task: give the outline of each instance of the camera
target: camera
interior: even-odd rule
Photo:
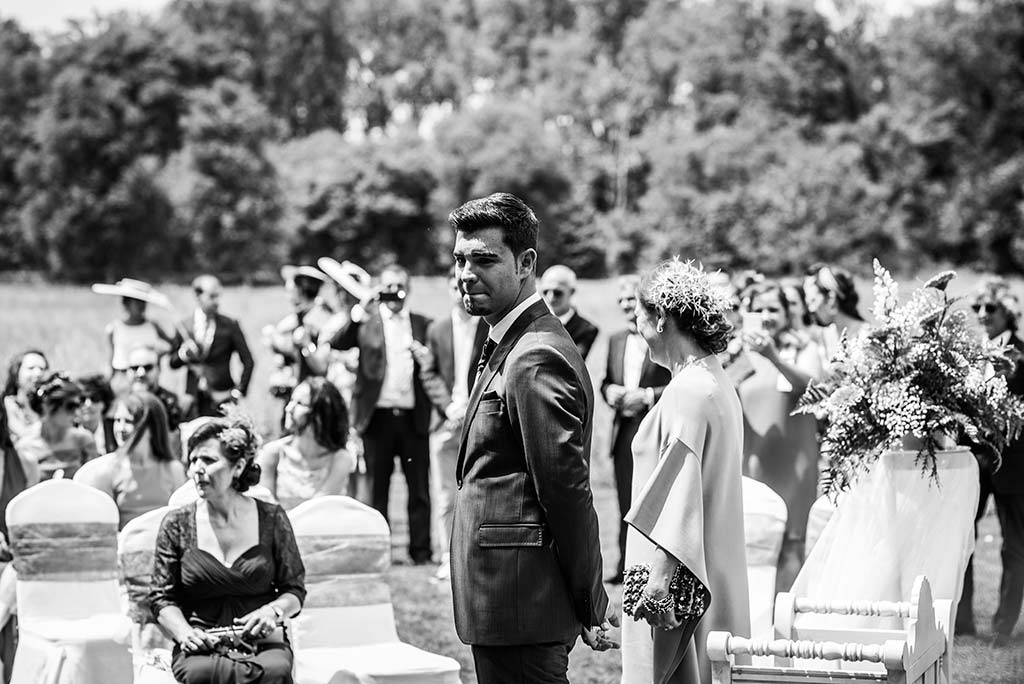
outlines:
[[[382,302],[396,302],[405,300],[406,292],[403,290],[385,290],[380,292],[379,299]]]

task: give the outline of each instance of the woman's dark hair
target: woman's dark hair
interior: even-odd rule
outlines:
[[[166,409],[158,397],[146,391],[135,391],[119,399],[118,403],[126,407],[132,415],[134,428],[127,440],[116,450],[120,453],[126,454],[136,447],[143,438],[148,434],[153,457],[159,461],[172,461],[177,457],[170,445],[170,432]]]
[[[43,415],[50,413],[69,400],[80,400],[82,389],[63,372],[54,372],[44,378],[30,398],[30,408],[38,414]]]
[[[293,280],[296,288],[305,299],[312,301],[317,297],[322,286],[323,282],[315,278],[308,276],[299,274],[294,276]]]
[[[114,395],[109,383],[105,376],[101,374],[89,374],[91,375],[80,376],[76,381],[82,390],[83,396],[91,398],[95,402],[102,404],[105,410],[110,407],[114,399]]]
[[[807,272],[814,280],[815,284],[822,293],[834,296],[839,311],[856,320],[864,320],[857,309],[859,298],[852,275],[846,270],[836,266],[819,263],[810,267]]]
[[[787,293],[791,292],[795,294],[796,299],[799,301],[802,313],[800,317],[800,322],[805,326],[813,325],[813,319],[807,305],[805,293],[800,279],[788,278],[780,279],[786,306],[788,307],[792,302]]]
[[[222,455],[233,464],[244,459],[245,466],[241,474],[232,481],[232,485],[238,492],[243,492],[259,482],[261,471],[260,466],[253,461],[260,444],[260,439],[248,418],[240,414],[235,414],[229,417],[212,419],[198,427],[187,440],[187,451],[190,456],[197,447],[210,440],[217,440],[220,446]]]
[[[334,384],[322,377],[309,377],[302,381],[310,389],[310,422],[316,442],[332,451],[344,448],[347,442],[349,427],[349,419],[347,407],[339,391]]]
[[[660,264],[642,278],[638,290],[638,299],[648,312],[669,318],[680,331],[692,337],[701,348],[710,353],[719,354],[727,349],[732,327],[726,315],[727,303],[702,268],[677,258]]]
[[[471,234],[476,231],[489,228],[498,228],[502,230],[503,241],[517,258],[525,249],[536,249],[538,240],[539,222],[533,211],[523,200],[509,193],[495,193],[486,197],[470,200],[450,213],[448,219],[449,224],[453,231]]]
[[[28,349],[13,357],[8,366],[8,370],[6,382],[3,391],[2,396],[7,396],[16,395],[18,391],[18,377],[23,362],[26,357],[30,355],[36,355],[42,358],[49,369],[49,362],[45,354],[41,351],[37,349]]]

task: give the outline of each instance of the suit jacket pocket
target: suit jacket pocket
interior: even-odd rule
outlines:
[[[478,403],[477,412],[479,414],[485,414],[498,413],[502,412],[503,407],[503,403],[501,399],[488,399],[486,400],[482,400]]]
[[[487,523],[479,525],[478,534],[478,546],[484,548],[521,547],[542,547],[546,545],[548,534],[543,524],[537,523],[514,523],[504,524]]]

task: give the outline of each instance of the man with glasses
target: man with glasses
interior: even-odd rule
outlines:
[[[1003,450],[1001,467],[994,472],[990,463],[980,463],[980,492],[976,523],[984,515],[990,495],[994,500],[1002,535],[1001,558],[1003,569],[999,592],[998,606],[992,619],[993,643],[1000,646],[1008,643],[1024,603],[1024,440],[1018,438]],[[990,340],[1010,348],[1011,367],[1004,369],[989,368],[987,374],[1004,373],[1009,392],[1024,396],[1024,341],[1017,335],[1018,299],[1010,292],[1008,283],[1001,278],[992,278],[982,282],[975,295],[972,307]],[[956,620],[955,630],[957,634],[975,634],[973,608],[973,558],[967,568]]]
[[[219,308],[222,287],[220,281],[213,275],[201,275],[193,280],[192,285],[196,300],[196,307],[192,316],[180,321],[174,347],[169,362],[171,368],[187,367],[185,392],[190,399],[188,418],[221,415],[223,404],[238,402],[247,392],[254,365],[254,361],[241,328],[237,321],[220,313]],[[231,361],[236,354],[242,365],[241,375],[237,384],[232,378]]]
[[[132,391],[143,390],[154,394],[164,406],[167,412],[169,428],[173,434],[177,434],[178,425],[182,422],[183,414],[178,396],[173,392],[163,387],[159,383],[160,365],[158,352],[150,346],[134,347],[128,354],[128,376],[131,382]]]
[[[546,270],[542,276],[539,291],[552,312],[561,322],[585,360],[598,334],[598,328],[578,313],[571,302],[576,289],[577,280],[575,272],[563,265],[554,265]]]
[[[606,372],[601,387],[602,396],[614,412],[610,443],[620,515],[620,520],[630,510],[633,467],[632,441],[643,418],[660,396],[671,379],[670,371],[652,362],[645,343],[636,328],[636,292],[640,277],[628,274],[618,280],[618,304],[626,320],[626,328],[613,334],[609,340]],[[619,559],[616,572],[608,581],[614,584],[622,583],[623,578],[627,525],[619,522]]]

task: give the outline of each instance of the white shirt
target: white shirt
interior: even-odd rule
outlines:
[[[567,326],[569,321],[577,314],[574,308],[570,308],[566,313],[557,316],[563,325],[563,326]]]
[[[411,321],[408,311],[404,309],[395,314],[386,305],[380,304],[380,310],[383,326],[384,341],[386,354],[386,367],[380,396],[376,406],[380,408],[413,409],[415,400],[413,385],[414,362],[411,347],[413,339]]]
[[[477,329],[481,319],[477,317],[468,317],[461,308],[453,310],[452,319],[454,375],[451,399],[454,404],[461,405],[468,403],[469,395],[468,375],[470,367],[477,361],[472,356]]]
[[[197,308],[194,314],[194,340],[202,352],[206,352],[212,343],[216,328],[216,321],[207,317],[203,311]]]
[[[649,349],[646,344],[638,333],[629,333],[626,337],[625,341],[623,359],[623,386],[628,390],[639,389],[644,361]]]
[[[499,344],[504,336],[523,312],[524,312],[534,304],[542,300],[541,295],[535,292],[505,315],[500,321],[490,328],[489,338]]]

